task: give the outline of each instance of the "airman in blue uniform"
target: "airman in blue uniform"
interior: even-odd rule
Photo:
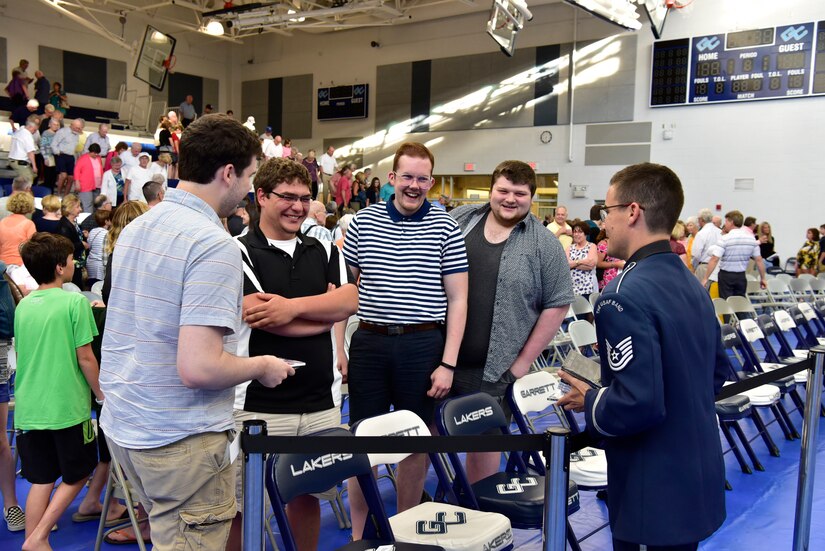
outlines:
[[[588,432],[603,442],[608,461],[608,507],[615,550],[692,551],[721,525],[725,517],[724,466],[713,400],[728,374],[719,328],[709,296],[677,256],[671,252],[667,239],[684,204],[680,179],[667,167],[645,163],[626,168],[613,177],[601,214],[609,237],[608,255],[628,260],[622,274],[610,282],[594,307],[601,364],[602,389],[595,390],[562,372],[562,378],[573,387],[559,402],[569,409],[584,410]]]

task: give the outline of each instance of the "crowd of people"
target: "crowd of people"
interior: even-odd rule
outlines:
[[[689,368],[681,358],[647,357],[642,350],[657,337],[667,344],[675,335],[638,332],[645,322],[638,272],[682,282],[692,298],[677,311],[713,311],[697,279],[724,297],[741,292],[748,262],[753,260],[765,282],[764,260],[777,261],[770,225],[732,210],[719,218],[706,208],[683,223],[676,220],[683,203],[681,184],[669,168],[650,164],[636,165],[614,175],[605,205],[594,205],[588,220],[568,220],[568,208],[559,205],[543,225],[532,213],[537,176],[527,163],[505,160],[492,172],[489,202],[451,208],[446,195],[429,202],[435,159],[428,147],[411,141],[398,147],[387,182],[336,160],[333,146],[317,159],[312,149],[305,156],[270,128],[260,136],[226,115],[196,114],[190,97],[160,120],[157,135],[160,154],[155,164],[139,143],[110,145],[105,124],[84,139],[82,119],[65,126],[58,108],[43,117],[29,111],[13,138],[17,176],[10,197],[0,199],[0,259],[23,295],[14,324],[18,348],[15,424],[24,476],[32,485],[25,512],[15,500],[11,460],[0,445],[0,483],[8,527],[27,531],[23,549],[47,549],[50,530],[91,476],[93,481],[75,520],[95,520],[110,457],[116,457],[132,484],[146,519],[139,534],[123,528],[105,535],[109,543],[150,540],[158,550],[187,547],[241,549],[241,460],[232,465],[229,448],[244,419],[265,419],[270,434],[302,435],[341,424],[341,384],[349,383],[351,423],[395,409],[409,409],[430,423],[439,400],[483,390],[504,405],[507,386],[525,374],[557,332],[576,294],[604,293],[600,343],[634,342],[645,374],[666,364]],[[687,508],[709,503],[696,526],[679,525],[672,533],[634,529],[635,509],[654,507],[611,487],[610,510],[616,546],[653,541],[691,550],[724,519],[721,454],[711,400],[721,380],[696,388],[703,401],[667,404],[702,422],[694,443],[709,457],[705,473],[675,483]],[[574,383],[563,404],[587,411],[588,429],[603,437],[629,435],[638,411],[623,410],[622,389],[635,384],[658,399],[624,364],[613,372],[598,395]],[[286,509],[300,550],[318,549],[320,512],[317,495],[290,500]],[[398,465],[398,512],[420,501],[427,468],[426,456],[414,453]],[[690,341],[710,382],[719,369],[713,356],[719,345],[718,327]],[[816,270],[823,259],[819,230],[810,228],[798,259],[798,270]],[[499,470],[500,454],[480,453],[466,457],[471,484]],[[355,540],[361,538],[367,508],[356,480],[348,482]],[[610,479],[634,475],[634,450],[621,450]],[[51,163],[56,180],[38,209],[31,191],[35,179],[49,187],[44,173]],[[99,303],[61,289],[69,282],[81,289],[97,288],[102,284]],[[653,180],[667,192],[646,210],[638,198],[657,196],[645,187]],[[359,322],[346,354],[343,336],[347,320],[356,314]],[[100,406],[98,435],[89,427],[94,400]],[[653,446],[661,426],[646,436],[644,447]],[[679,464],[684,458],[664,454],[662,464]],[[42,384],[56,370],[59,387]],[[107,520],[116,521],[125,511],[117,506]],[[621,296],[615,279],[631,281]],[[180,177],[177,187],[165,187],[172,176]]]
[[[726,298],[733,294],[746,295],[745,272],[752,268],[761,274],[761,281],[764,286],[767,262],[776,269],[780,269],[780,259],[775,249],[775,241],[769,221],[758,223],[755,217],[745,217],[738,211],[730,211],[723,217],[714,214],[708,209],[702,209],[697,216],[688,217],[685,222],[678,220],[671,232],[669,242],[671,249],[708,289],[712,297]],[[602,291],[608,283],[618,275],[625,265],[625,261],[608,255],[609,238],[600,219],[601,205],[594,205],[588,220],[576,219],[568,222],[568,209],[560,204],[552,214],[545,217],[544,226],[558,237],[566,251],[575,293],[585,296]],[[818,228],[807,228],[805,241],[791,264],[796,274],[816,274],[825,270],[825,223]],[[729,284],[735,280],[735,289]]]

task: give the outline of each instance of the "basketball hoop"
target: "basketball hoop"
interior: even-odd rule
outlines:
[[[162,66],[171,74],[174,74],[174,69],[176,62],[176,56],[171,55],[162,62]]]

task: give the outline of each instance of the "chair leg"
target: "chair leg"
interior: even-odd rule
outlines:
[[[566,531],[568,544],[569,544],[572,551],[582,551],[580,546],[569,522],[569,520],[566,520]]]
[[[771,456],[777,457],[781,456],[779,450],[769,433],[767,428],[763,420],[756,409],[753,409],[750,416],[751,419],[755,425],[768,449]]]
[[[781,401],[777,403],[777,407],[782,415],[789,430],[794,439],[800,439],[801,437],[789,415],[789,414],[783,403]]]
[[[776,422],[780,427],[786,440],[792,441],[794,439],[790,431],[785,423],[784,419],[775,404],[768,406],[774,417]]]
[[[752,469],[746,462],[738,446],[730,433],[726,422],[723,420],[720,424],[720,428],[728,443],[731,451],[733,453],[737,460],[743,473],[748,474],[752,474]]]
[[[105,520],[112,498],[113,490],[115,479],[115,475],[114,471],[110,469],[110,473],[105,490],[101,516],[99,523],[97,534],[94,547],[94,551],[100,551],[104,536],[105,524]]]
[[[801,397],[797,389],[795,388],[789,392],[791,397],[792,401],[800,414],[800,415],[804,417],[804,402]]]
[[[759,471],[764,471],[765,469],[757,457],[750,444],[737,421],[735,421],[731,424],[741,442],[755,469]]]

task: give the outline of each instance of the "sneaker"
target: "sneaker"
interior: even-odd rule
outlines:
[[[21,507],[16,505],[4,510],[4,517],[9,531],[14,532],[25,530],[25,514]]]

